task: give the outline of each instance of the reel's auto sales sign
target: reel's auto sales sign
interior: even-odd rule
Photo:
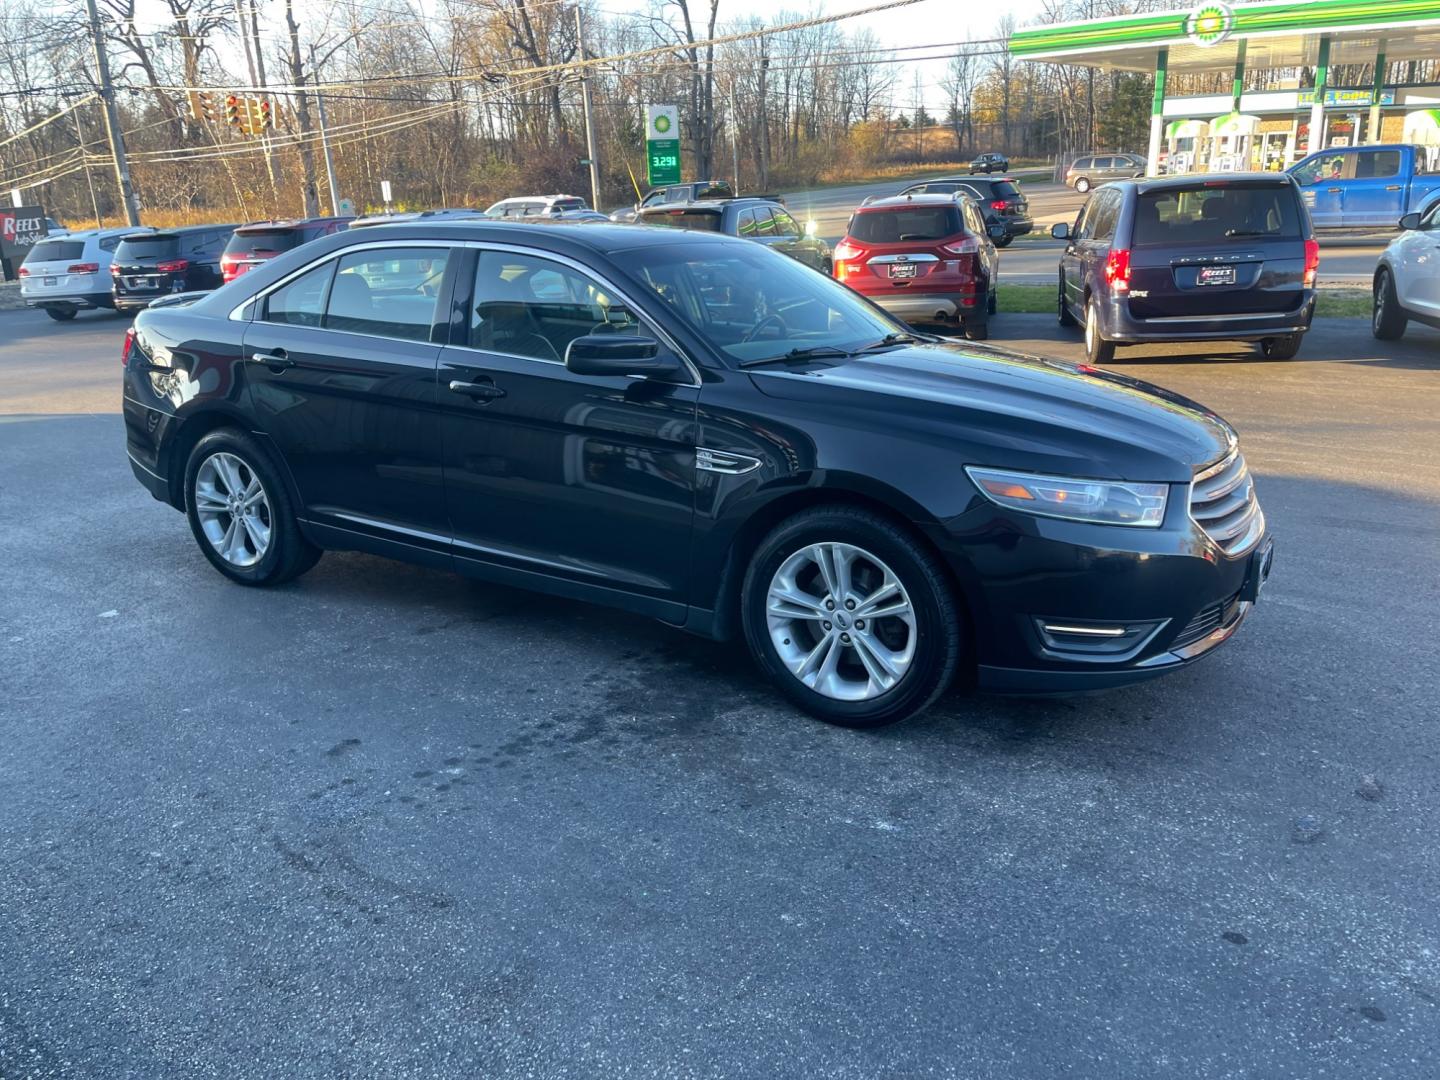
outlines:
[[[46,231],[43,206],[26,206],[16,208],[0,209],[0,258],[10,259],[17,267],[33,245],[45,236]]]

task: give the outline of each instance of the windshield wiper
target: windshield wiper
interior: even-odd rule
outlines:
[[[797,348],[779,356],[753,359],[741,361],[738,366],[742,368],[748,368],[777,363],[794,362],[820,358],[849,358],[853,353],[834,346],[822,345],[804,348]]]
[[[1233,229],[1227,229],[1224,235],[1227,237],[1239,237],[1258,236],[1277,235],[1271,230],[1257,230]]]
[[[894,332],[885,335],[881,340],[866,346],[860,351],[868,351],[901,344],[913,344],[920,340],[916,335],[902,332]]]

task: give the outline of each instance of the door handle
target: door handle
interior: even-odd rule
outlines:
[[[496,386],[491,382],[471,382],[456,380],[449,382],[449,389],[454,392],[481,402],[499,399],[506,396],[506,391]]]
[[[1384,189],[1388,192],[1398,191],[1401,190],[1401,185],[1389,185]]]
[[[1340,193],[1343,189],[1339,187],[1332,187],[1326,189],[1328,193]]]
[[[278,372],[290,367],[294,366],[294,361],[290,360],[284,349],[276,349],[270,352],[258,351],[252,354],[251,361],[264,365],[272,371]]]

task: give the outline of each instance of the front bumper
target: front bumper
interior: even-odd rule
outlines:
[[[1202,314],[1141,319],[1130,314],[1126,301],[1115,299],[1108,304],[1108,326],[1103,333],[1110,340],[1122,343],[1221,340],[1256,341],[1272,337],[1306,333],[1309,329],[1314,315],[1315,295],[1311,291],[1297,308],[1286,312],[1255,314]]]
[[[1273,564],[1274,544],[1266,528],[1246,551],[1227,556],[1190,518],[1186,484],[1173,486],[1165,524],[1156,531],[1096,525],[1008,513],[987,503],[973,508],[941,529],[936,538],[966,596],[974,622],[978,689],[1005,693],[1054,694],[1114,688],[1168,674],[1204,657],[1232,638],[1252,612]]]

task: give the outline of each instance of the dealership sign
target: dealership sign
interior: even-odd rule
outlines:
[[[23,206],[14,208],[0,209],[0,257],[17,261],[23,258],[34,244],[45,236],[44,208],[40,206]]]

